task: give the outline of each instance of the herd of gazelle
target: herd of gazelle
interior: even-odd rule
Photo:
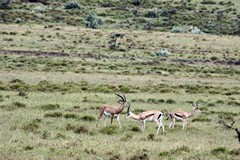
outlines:
[[[120,94],[114,93],[121,98],[121,100],[118,107],[114,106],[109,106],[105,105],[100,107],[99,112],[97,119],[96,127],[98,127],[98,123],[101,117],[104,115],[104,126],[106,126],[106,122],[108,118],[111,118],[111,124],[113,123],[113,119],[116,118],[120,128],[121,128],[121,124],[120,121],[119,116],[124,109],[125,108],[127,108],[127,111],[126,118],[131,118],[135,120],[140,121],[142,124],[142,130],[144,133],[145,129],[145,126],[146,122],[154,122],[157,124],[158,128],[156,133],[157,135],[161,127],[162,127],[164,133],[164,126],[162,122],[164,114],[164,112],[157,110],[149,110],[142,112],[137,115],[129,111],[131,106],[129,102],[128,104],[125,95],[121,96]],[[197,104],[193,104],[193,109],[191,112],[179,111],[175,111],[170,113],[167,119],[171,118],[171,123],[169,124],[169,128],[174,128],[175,122],[177,120],[181,120],[183,123],[183,130],[186,130],[188,125],[188,121],[191,116],[192,116],[197,112],[201,112]]]

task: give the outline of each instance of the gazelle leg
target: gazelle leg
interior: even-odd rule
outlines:
[[[172,126],[173,121],[171,121],[169,125],[169,129],[173,127]]]
[[[154,123],[155,121],[158,127],[156,134],[160,133],[159,132],[159,130],[161,126],[158,120],[154,120]]]
[[[145,127],[146,121],[144,119],[143,124],[143,134],[145,130]]]
[[[173,117],[172,128],[176,128],[174,127],[175,123],[175,117],[174,119]]]
[[[106,115],[104,118],[104,125],[106,128],[106,123],[108,118]]]
[[[114,116],[111,116],[111,124],[112,126]]]
[[[165,129],[164,126],[161,120],[160,123],[160,127],[162,127],[164,133]]]
[[[187,122],[184,118],[183,120],[183,132],[185,129],[186,131],[185,126],[187,123]]]
[[[98,126],[99,121],[102,116],[102,114],[100,114],[97,119],[96,126],[97,128]]]
[[[117,119],[118,125],[119,123],[120,128],[122,128],[119,117],[118,115]]]

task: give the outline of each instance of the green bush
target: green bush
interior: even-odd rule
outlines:
[[[22,128],[24,131],[35,132],[39,129],[39,126],[38,121],[34,120],[31,122],[23,125]]]
[[[188,33],[197,34],[201,34],[204,32],[202,30],[195,26],[173,26],[173,27],[170,31],[173,33]]]
[[[64,118],[66,118],[69,119],[67,118],[77,119],[79,116],[73,113],[68,113],[66,114],[65,114]]]
[[[155,55],[159,57],[166,57],[172,55],[172,53],[166,49],[164,47],[163,49],[157,50],[155,51]]]
[[[166,100],[166,103],[171,104],[175,104],[176,102],[176,101],[170,98]]]
[[[60,107],[60,105],[58,104],[48,104],[40,106],[41,109],[46,110],[53,110],[61,108]]]
[[[80,119],[84,121],[95,121],[97,119],[95,117],[88,115],[86,115],[80,118]]]
[[[212,0],[202,0],[201,3],[202,4],[216,4],[216,1]]]
[[[92,12],[87,16],[86,21],[86,27],[89,28],[95,29],[99,26],[97,25],[100,25],[100,18],[99,20],[94,12]]]
[[[89,129],[84,126],[79,126],[81,127],[77,127],[74,131],[74,133],[79,134],[85,134],[89,132],[88,130]]]
[[[18,108],[25,108],[26,106],[27,105],[19,102],[12,102],[14,103],[12,104]]]
[[[106,127],[102,129],[101,128],[101,133],[105,134],[110,135],[116,134],[118,129],[117,126],[108,126]]]
[[[45,12],[45,9],[44,8],[40,6],[35,6],[37,7],[33,8],[32,13],[41,13],[41,14]]]
[[[136,6],[138,6],[142,4],[143,0],[132,0],[132,4]]]
[[[158,16],[158,12],[157,8],[152,8],[154,9],[149,9],[147,12],[146,17],[153,18],[157,18]]]
[[[65,3],[64,8],[67,9],[82,9],[82,5],[75,1],[67,1],[69,2]]]
[[[131,131],[136,132],[141,132],[141,129],[137,126],[132,126],[131,129]]]
[[[1,94],[0,96],[0,102],[3,102],[4,100],[3,96]]]
[[[54,112],[52,113],[46,113],[44,116],[45,118],[50,117],[56,118],[61,117],[64,115],[60,112]]]
[[[223,154],[228,152],[228,150],[224,147],[219,147],[214,149],[210,152],[214,155],[217,155],[221,153],[223,153]]]

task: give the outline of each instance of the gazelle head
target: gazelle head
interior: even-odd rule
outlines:
[[[130,112],[130,108],[131,104],[129,103],[127,110],[126,117],[125,115],[126,120],[128,118],[132,115],[132,112]]]
[[[197,103],[193,103],[192,106],[194,111],[197,112],[201,112]]]
[[[126,97],[123,93],[123,96],[119,95],[121,94],[115,93],[115,95],[119,96],[121,99],[119,103],[123,106],[126,107],[128,107],[128,104],[126,100]]]

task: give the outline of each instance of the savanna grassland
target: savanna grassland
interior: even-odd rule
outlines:
[[[200,28],[207,33],[202,34],[184,33],[173,33],[169,30],[172,26],[165,27],[161,25],[153,28],[143,28],[148,22],[156,23],[166,17],[159,12],[159,17],[146,17],[149,8],[165,6],[176,8],[191,15],[191,7],[204,11],[199,13],[213,16],[210,11],[226,8],[230,11],[225,16],[230,18],[225,19],[223,24],[228,23],[239,15],[239,3],[235,1],[223,2],[216,0],[214,4],[206,4],[195,1],[187,2],[188,9],[177,8],[182,5],[179,1],[153,1],[155,5],[143,4],[138,14],[131,15],[122,7],[126,5],[138,10],[135,5],[131,5],[130,1],[125,1],[117,8],[117,3],[112,1],[82,1],[84,9],[65,10],[62,6],[66,1],[53,2],[44,6],[38,3],[14,3],[6,10],[0,10],[5,15],[5,21],[1,18],[0,29],[0,159],[133,159],[210,159],[239,159],[240,151],[240,146],[237,135],[234,130],[224,128],[220,122],[223,121],[230,125],[234,121],[233,127],[240,129],[240,38],[237,33],[239,28],[226,31],[226,25],[219,26],[217,31],[213,28]],[[107,104],[117,106],[119,98],[115,96],[114,92],[125,94],[131,105],[131,111],[137,113],[150,109],[157,109],[165,112],[164,124],[166,132],[155,135],[156,125],[152,123],[147,123],[145,133],[141,132],[140,123],[129,119],[125,119],[126,109],[121,114],[122,129],[120,129],[115,120],[113,126],[103,127],[103,118],[98,128],[95,127],[99,106]],[[177,121],[175,129],[168,129],[169,120],[165,120],[170,112],[176,110],[191,111],[193,102],[198,102],[201,112],[190,118],[189,128],[186,132],[182,131],[182,123]],[[101,25],[95,29],[85,28],[85,17],[89,10],[94,10],[102,20]],[[112,40],[111,36],[116,33],[124,34],[123,38],[117,38],[116,46],[111,46]],[[189,25],[180,24],[183,12],[166,18],[179,18],[179,25]],[[30,12],[39,6],[45,9],[40,13]],[[162,55],[158,53],[166,48],[170,55]],[[193,20],[195,22],[202,23],[208,19]],[[20,16],[22,21],[15,21]],[[190,22],[189,18],[185,23]]]

